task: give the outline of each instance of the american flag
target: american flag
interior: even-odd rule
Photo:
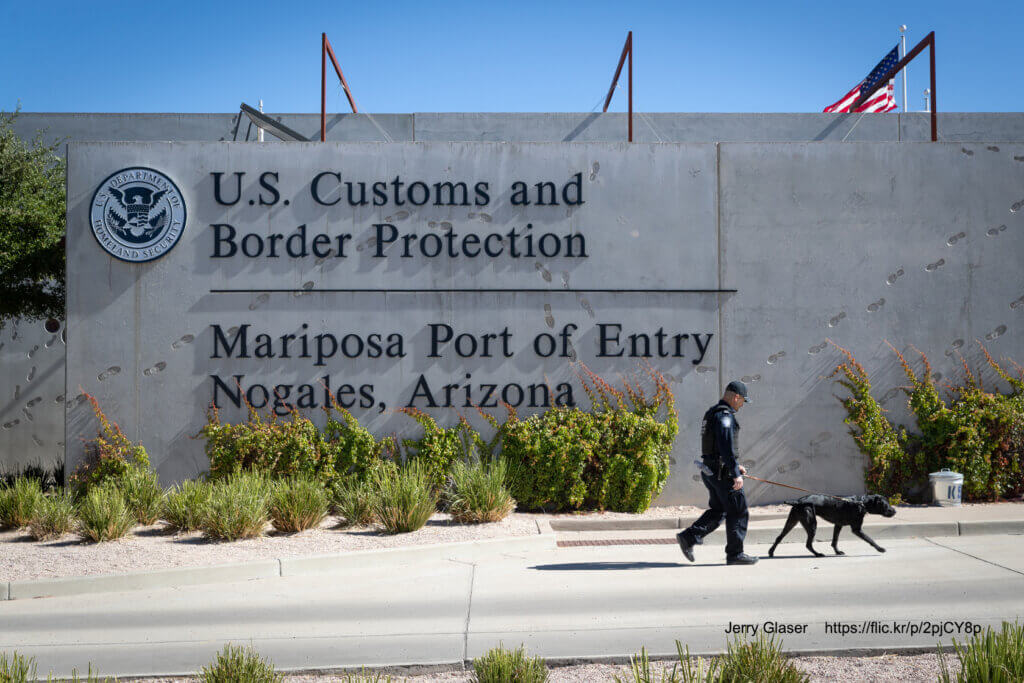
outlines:
[[[874,68],[867,77],[846,94],[838,101],[824,109],[824,113],[847,113],[860,96],[878,82],[899,61],[898,46],[892,49]],[[878,90],[855,111],[859,112],[887,112],[896,109],[893,81],[891,79],[886,86]]]

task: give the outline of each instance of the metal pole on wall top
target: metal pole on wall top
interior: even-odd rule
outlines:
[[[903,66],[902,73],[903,113],[908,112],[907,77],[907,66]],[[905,24],[900,26],[900,44],[901,48],[900,55],[901,59],[906,56],[906,35],[907,27]]]

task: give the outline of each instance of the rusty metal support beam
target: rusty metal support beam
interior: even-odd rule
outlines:
[[[629,31],[612,81],[604,103],[602,112],[606,112],[610,103],[624,64],[628,56],[628,67],[627,71],[628,85],[628,141],[633,142],[633,97],[632,80],[633,62],[632,31]]]
[[[855,111],[878,90],[886,85],[902,69],[926,47],[930,47],[930,59],[931,139],[932,143],[937,141],[937,109],[936,86],[935,51],[935,34],[933,30],[923,39],[882,77],[876,82],[875,86],[864,93],[850,106],[850,112]]]
[[[333,49],[327,37],[325,31],[322,36],[321,83],[321,142],[325,141],[326,135],[326,62],[329,57],[345,93],[353,113],[358,113],[357,107],[353,96],[334,53]]]

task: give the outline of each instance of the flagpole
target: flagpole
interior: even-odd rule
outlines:
[[[908,109],[907,88],[907,65],[902,70],[902,82],[903,104],[903,112],[906,113]],[[906,35],[907,25],[901,25],[899,29],[900,33],[900,43],[901,49],[900,56],[902,60],[906,55]]]

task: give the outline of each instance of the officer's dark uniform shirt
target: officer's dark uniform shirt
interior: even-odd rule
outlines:
[[[712,469],[720,479],[735,479],[741,476],[738,461],[738,432],[740,427],[735,416],[735,412],[723,399],[705,413],[702,424],[702,458],[707,466]]]

